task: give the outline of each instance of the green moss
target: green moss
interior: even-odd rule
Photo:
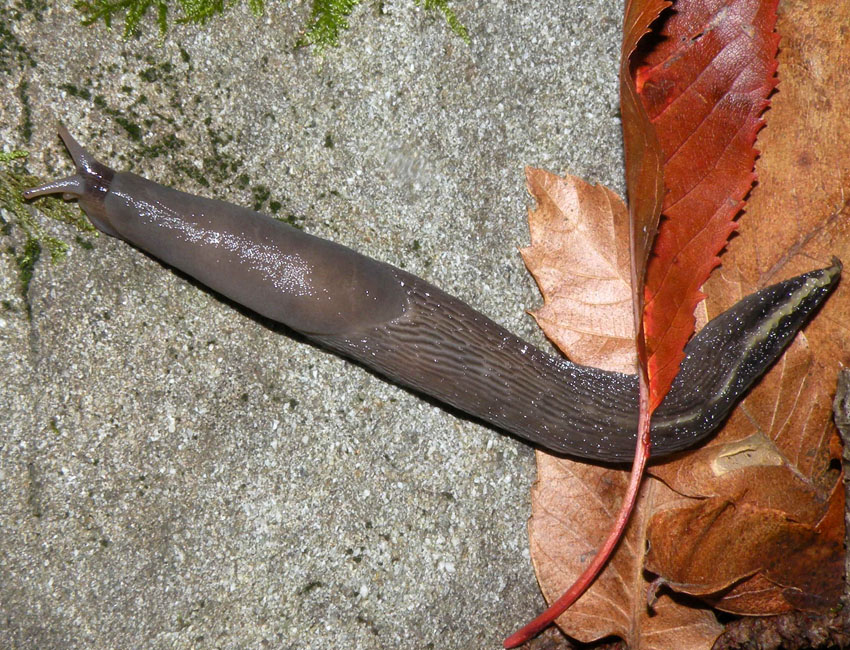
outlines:
[[[21,104],[21,121],[19,125],[19,130],[22,141],[27,143],[31,141],[33,130],[32,111],[29,99],[28,92],[29,84],[26,80],[22,79],[18,85],[17,94]]]
[[[257,185],[252,188],[252,193],[254,201],[253,208],[258,211],[261,210],[266,201],[270,198],[271,193],[268,187],[264,185]]]
[[[92,102],[95,107],[113,119],[115,123],[123,129],[131,140],[139,145],[143,145],[141,154],[155,157],[167,148],[172,149],[183,145],[175,136],[165,136],[159,142],[149,145],[144,145],[143,137],[144,128],[152,125],[153,121],[149,119],[140,119],[136,106],[145,104],[147,100],[145,94],[140,94],[132,104],[119,108],[112,107],[104,96],[100,95],[92,96],[89,90],[69,84],[63,84],[62,89],[72,96]],[[122,91],[131,96],[135,90],[128,86],[123,86]]]
[[[156,81],[158,77],[158,74],[155,68],[151,67],[139,72],[139,76],[145,81],[150,83]]]
[[[176,151],[185,147],[185,142],[174,134],[166,134],[153,143],[144,145],[138,153],[141,156],[149,158],[156,158],[162,155]]]
[[[306,595],[315,590],[321,588],[325,586],[323,582],[315,580],[306,584],[300,591],[300,595]]]
[[[76,235],[74,239],[77,244],[82,248],[86,250],[91,250],[95,247],[90,240],[86,239],[79,235]]]
[[[233,141],[233,136],[228,133],[222,133],[213,129],[211,120],[204,120],[211,149],[210,155],[204,156],[200,168],[184,160],[177,160],[174,164],[174,169],[178,174],[189,178],[205,188],[223,188],[235,185],[241,188],[247,188],[249,184],[248,175],[238,173],[243,166],[243,160],[229,153],[221,148]],[[168,136],[162,141],[172,143],[174,149],[183,147],[185,143],[174,136]],[[152,155],[149,151],[143,150],[138,155]],[[160,154],[162,148],[158,147],[155,153]]]
[[[288,224],[289,225],[300,230],[303,230],[303,225],[304,217],[291,213],[287,215],[282,217],[276,216],[278,220]]]
[[[439,11],[443,16],[452,31],[469,45],[470,39],[467,28],[459,21],[456,15],[449,5],[449,0],[415,0],[416,4],[422,6],[427,10],[432,11]]]
[[[16,255],[16,261],[18,266],[22,292],[25,296],[28,292],[33,275],[35,266],[41,255],[42,249],[41,245],[36,238],[28,237],[23,247],[23,251]]]
[[[153,13],[161,36],[167,31],[169,7],[178,6],[177,22],[203,24],[241,2],[243,0],[75,0],[74,7],[83,14],[82,23],[88,25],[101,21],[111,29],[113,19],[124,19],[123,36],[127,38],[140,33],[142,21],[149,12]],[[310,20],[295,47],[313,46],[318,53],[329,47],[338,47],[341,33],[349,27],[348,19],[353,10],[362,0],[313,0]],[[462,25],[449,5],[449,0],[414,0],[416,5],[423,6],[426,10],[440,12],[452,31],[468,44],[469,36],[466,27]],[[256,16],[262,15],[265,7],[263,0],[246,0],[250,9]],[[181,57],[188,63],[188,53],[181,49]],[[4,36],[0,29],[0,39]]]
[[[28,173],[18,162],[26,157],[26,152],[20,151],[0,152],[0,207],[12,216],[9,222],[0,217],[0,222],[3,226],[3,234],[9,235],[13,226],[18,228],[24,233],[24,245],[18,250],[13,250],[18,269],[22,296],[26,299],[36,264],[43,252],[47,252],[54,263],[64,258],[69,247],[67,243],[48,234],[34,216],[33,211],[23,200],[22,193],[24,189],[38,185],[42,180]],[[91,233],[96,231],[76,205],[68,204],[56,197],[45,197],[37,201],[39,211],[49,218],[73,225],[82,232]]]
[[[117,115],[113,117],[118,125],[119,124],[127,133],[131,139],[137,142],[142,142],[142,130],[140,126],[132,122],[122,115]]]
[[[28,152],[17,150],[12,150],[14,151],[6,152],[0,151],[0,163],[7,163],[16,160],[24,159],[28,156]]]
[[[335,47],[339,45],[339,34],[350,26],[347,19],[360,0],[314,0],[312,8],[312,21],[308,26],[305,32],[295,45],[298,46],[314,45],[319,52],[328,47]]]
[[[176,165],[176,169],[187,177],[195,181],[199,185],[205,188],[210,188],[210,183],[203,171],[188,163],[182,162],[178,162]]]
[[[85,88],[80,88],[70,83],[60,84],[59,88],[67,92],[71,96],[89,101],[91,100],[91,94],[89,90]]]
[[[141,22],[149,12],[155,13],[155,18],[160,34],[164,35],[168,27],[168,15],[169,5],[178,4],[180,13],[177,18],[177,22],[192,22],[202,24],[236,4],[239,0],[77,0],[73,6],[83,14],[83,24],[87,25],[100,21],[110,28],[115,17],[123,17],[124,23],[123,34],[125,38],[139,34]],[[249,8],[257,15],[261,15],[264,10],[263,0],[248,0]]]
[[[111,28],[113,18],[118,15],[124,15],[124,36],[128,37],[137,32],[140,23],[149,10],[155,10],[160,33],[164,34],[167,29],[167,2],[163,0],[79,0],[74,3],[74,7],[83,14],[83,24],[87,25],[102,20],[107,27]]]

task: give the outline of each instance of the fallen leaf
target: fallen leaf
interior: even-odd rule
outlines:
[[[650,585],[643,571],[643,563],[649,514],[668,503],[681,501],[681,497],[658,481],[650,479],[644,481],[634,514],[616,552],[592,586],[575,604],[557,619],[557,623],[566,634],[582,642],[588,642],[612,635],[622,637],[630,647],[659,650],[709,648],[723,629],[709,609],[683,606],[664,593],[649,610],[646,599]],[[628,472],[569,461],[538,452],[538,480],[532,490],[533,513],[529,525],[531,554],[541,587],[548,601],[557,598],[574,580],[602,543],[615,516],[628,482]]]
[[[630,240],[633,287],[636,296],[637,318],[642,313],[644,281],[647,263],[657,231],[664,191],[662,153],[656,132],[637,93],[637,88],[631,64],[631,58],[641,40],[648,32],[651,25],[664,10],[672,4],[672,0],[628,0],[625,9],[619,76],[620,86],[620,108],[622,121],[626,170],[628,209],[630,217]],[[639,330],[639,324],[636,320],[635,330]]]
[[[807,331],[809,347],[803,338],[735,412],[728,425],[735,435],[720,434],[699,460],[700,451],[652,469],[675,489],[671,491],[648,476],[621,548],[591,588],[556,622],[570,636],[587,642],[613,633],[626,639],[631,647],[653,647],[654,639],[679,627],[680,638],[668,637],[656,647],[709,648],[721,627],[707,610],[685,608],[662,591],[655,617],[646,615],[642,535],[650,534],[650,547],[671,558],[668,585],[680,587],[695,581],[703,570],[706,585],[693,584],[694,592],[730,611],[773,612],[785,607],[821,608],[832,599],[841,580],[844,500],[834,462],[840,451],[829,420],[829,401],[838,364],[850,362],[846,346],[850,310],[845,282]],[[760,180],[722,268],[707,283],[710,315],[716,315],[748,292],[827,263],[831,253],[850,261],[850,205],[844,195],[850,183],[850,167],[841,119],[850,112],[844,77],[850,55],[846,25],[850,23],[850,7],[826,3],[814,6],[797,2],[783,5],[778,31],[786,36],[779,58],[782,83],[758,143],[765,152],[757,167]],[[529,523],[532,557],[544,594],[556,597],[583,569],[613,520],[626,481],[624,472],[552,458],[538,452],[538,480],[533,490],[532,518]],[[709,552],[719,567],[734,531],[743,531],[749,540],[720,579],[703,566],[691,566],[681,559]],[[681,522],[702,522],[730,518],[726,537],[704,526],[690,531]],[[658,196],[643,179],[649,202]],[[762,553],[761,563],[751,563],[753,549]],[[750,536],[747,520],[763,533]],[[665,520],[677,525],[662,533]],[[629,178],[630,189],[642,183]],[[637,3],[629,3],[627,11],[636,11]],[[640,143],[640,131],[629,140]]]
[[[700,288],[720,261],[718,255],[735,227],[734,219],[754,181],[755,137],[763,122],[759,116],[767,105],[767,96],[775,85],[777,36],[774,32],[776,0],[678,0],[649,37],[641,42],[634,58],[638,94],[661,146],[665,193],[662,208],[662,220],[646,272],[644,323],[650,390],[650,406],[653,411],[667,392],[684,356],[683,348],[694,331],[694,308],[703,298]]]
[[[836,574],[841,575],[844,560],[843,535],[837,538],[836,512],[843,515],[843,485],[837,484],[823,519],[813,525],[792,520],[786,512],[747,502],[736,502],[716,497],[698,500],[681,507],[661,508],[652,515],[649,534],[650,546],[646,561],[646,568],[654,572],[660,564],[674,569],[664,573],[664,582],[677,591],[704,597],[715,606],[734,613],[755,615],[776,614],[798,608],[823,611],[835,606],[843,592],[843,581],[833,580]],[[767,548],[771,552],[753,552]]]
[[[548,337],[562,350],[569,350],[572,361],[584,364],[597,363],[604,358],[606,369],[633,374],[635,367],[634,328],[631,310],[631,291],[627,212],[621,198],[605,187],[591,185],[575,177],[561,178],[545,170],[526,168],[528,190],[536,201],[536,207],[528,215],[531,245],[520,250],[524,261],[536,280],[544,298],[544,306],[530,312]]]
[[[633,327],[630,295],[627,260],[628,235],[624,226],[626,209],[621,199],[605,188],[591,186],[573,177],[561,178],[539,170],[527,170],[529,189],[538,204],[528,215],[533,244],[522,252],[527,265],[544,293],[543,317],[537,316],[542,328],[571,358],[609,370],[634,371],[636,357],[631,338],[627,349],[622,349],[604,332],[606,319],[620,328]],[[645,604],[649,584],[643,570],[646,529],[650,515],[655,509],[684,499],[656,479],[646,478],[634,513],[617,551],[588,591],[555,621],[572,638],[587,642],[611,635],[621,636],[634,648],[708,649],[723,629],[710,610],[683,606],[663,593],[651,613]],[[630,477],[627,471],[582,463],[537,452],[538,478],[532,490],[532,514],[529,524],[531,556],[542,590],[550,602],[562,594],[590,562],[614,522]],[[559,288],[577,280],[605,288],[608,300]],[[577,333],[574,322],[584,323]]]
[[[756,510],[770,519],[776,511],[786,516],[787,539],[766,534],[735,550],[738,572],[733,589],[713,599],[718,608],[737,613],[774,613],[799,608],[821,611],[834,605],[843,585],[843,523],[844,500],[839,469],[840,447],[830,415],[838,370],[850,363],[847,341],[850,330],[850,287],[845,280],[785,356],[736,409],[720,434],[704,448],[690,453],[682,462],[657,466],[650,470],[675,490],[695,498],[689,511],[678,512],[678,526],[661,525],[673,516],[670,512],[650,526],[650,546],[658,552],[673,529],[682,547],[697,548],[706,556],[729,556],[728,543],[718,538],[712,543],[684,525],[704,506],[702,499],[730,501],[736,505],[725,524],[732,531],[741,529],[740,520]],[[721,267],[706,283],[708,317],[718,314],[745,294],[838,257],[850,262],[850,162],[847,138],[842,136],[850,106],[846,70],[850,63],[850,6],[846,3],[809,3],[783,2],[777,25],[783,39],[779,54],[780,87],[766,116],[767,126],[759,135],[758,185],[753,189],[738,234],[730,243]],[[677,560],[661,561],[659,555],[650,558],[650,568],[674,583],[697,582],[681,590],[699,594],[714,586],[685,573]],[[753,457],[734,460],[732,450],[749,448]],[[803,535],[807,543],[794,545]]]

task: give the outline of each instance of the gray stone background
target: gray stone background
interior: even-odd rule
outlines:
[[[112,238],[88,235],[35,213],[44,230],[72,244],[66,261],[54,264],[43,254],[24,296],[15,259],[24,237],[14,223],[3,231],[0,258],[0,405],[0,648],[493,648],[543,606],[529,561],[526,528],[535,469],[530,447],[439,407],[231,305],[142,253]],[[147,18],[147,34],[128,40],[98,24],[87,28],[66,1],[6,25],[35,61],[1,70],[0,136],[3,148],[27,148],[30,170],[46,178],[70,173],[71,162],[55,133],[58,119],[103,162],[185,190],[271,210],[304,228],[421,275],[464,299],[523,337],[546,346],[524,309],[541,302],[516,250],[528,241],[523,166],[534,165],[604,183],[623,192],[622,154],[616,84],[622,1],[456,0],[452,5],[472,36],[468,46],[439,17],[405,0],[358,5],[340,46],[321,57],[293,46],[309,17],[309,2],[270,2],[262,19],[240,6],[202,26],[174,24],[163,39]]]

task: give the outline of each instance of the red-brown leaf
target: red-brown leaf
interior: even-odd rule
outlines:
[[[759,117],[775,84],[777,36],[774,32],[776,0],[678,0],[659,28],[635,56],[637,86],[640,98],[663,151],[664,195],[661,225],[646,274],[644,324],[651,392],[650,405],[653,410],[665,395],[684,355],[682,349],[694,330],[693,308],[704,297],[700,288],[719,261],[718,255],[735,227],[733,220],[754,180],[755,136],[763,122]]]
[[[638,95],[631,60],[640,40],[648,33],[651,24],[656,20],[663,10],[672,4],[671,0],[628,0],[625,10],[619,79],[620,83],[620,101],[626,165],[627,194],[630,219],[630,240],[632,259],[632,286],[635,293],[636,319],[636,331],[640,331],[639,321],[643,306],[643,290],[646,267],[658,227],[664,191],[662,153],[656,132]]]
[[[834,520],[843,513],[843,485],[837,482],[821,520],[813,524],[795,521],[786,511],[713,497],[683,506],[662,510],[653,516],[649,533],[650,543],[645,566],[654,573],[661,566],[673,569],[664,573],[665,582],[676,590],[703,597],[720,608],[740,614],[758,615],[783,613],[794,608],[825,610],[836,605],[843,591],[843,581],[835,579],[843,574],[843,527]]]
[[[759,537],[731,558],[743,572],[759,569],[751,578],[744,578],[715,601],[716,606],[732,612],[774,613],[792,608],[823,609],[832,606],[843,587],[843,490],[837,466],[841,454],[830,411],[839,368],[850,365],[850,285],[845,280],[777,365],[759,383],[733,413],[727,425],[713,441],[675,464],[656,466],[651,471],[678,492],[694,497],[696,509],[704,499],[720,498],[741,504],[741,514],[754,507],[767,513],[777,509],[811,535],[805,546],[791,554],[783,537]],[[832,255],[850,261],[850,161],[847,137],[842,133],[850,110],[850,83],[846,71],[850,63],[850,3],[810,3],[803,0],[788,0],[782,4],[778,25],[783,40],[779,55],[781,85],[766,116],[767,126],[759,135],[758,185],[751,192],[738,235],[730,243],[722,265],[706,283],[708,316],[715,316],[749,292],[829,262]],[[716,549],[679,529],[676,539],[684,549],[699,544],[703,554],[719,557],[730,555],[727,541],[718,537]],[[663,562],[660,555],[652,559],[652,568],[672,581],[694,579],[681,572],[688,569]],[[651,526],[651,548],[661,546],[671,531]],[[702,591],[709,585],[694,585],[687,590]]]

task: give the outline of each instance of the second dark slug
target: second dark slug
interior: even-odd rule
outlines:
[[[118,237],[192,276],[209,287],[260,314],[291,327],[324,346],[360,362],[400,384],[420,391],[548,450],[595,461],[629,461],[634,454],[637,419],[637,377],[578,365],[546,353],[518,338],[466,304],[417,277],[345,247],[302,232],[265,215],[223,202],[190,195],[152,182],[131,173],[116,172],[97,161],[60,126],[60,134],[76,164],[77,174],[25,191],[26,198],[55,193],[77,200],[94,225],[106,234]],[[680,372],[652,420],[652,452],[653,458],[690,447],[710,436],[749,387],[775,360],[839,281],[842,266],[836,259],[830,267],[810,272],[769,287],[747,297],[709,323],[689,342]]]

